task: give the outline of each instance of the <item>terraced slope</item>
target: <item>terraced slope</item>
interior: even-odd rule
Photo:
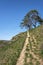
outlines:
[[[0,44],[0,65],[16,65],[17,60],[24,45],[25,40],[26,36],[26,33],[22,33],[20,34],[15,37],[14,37],[9,41],[2,41],[1,39]],[[15,40],[15,38],[16,38],[16,39]]]

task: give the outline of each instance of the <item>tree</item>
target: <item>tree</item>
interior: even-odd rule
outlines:
[[[37,10],[32,10],[28,12],[21,23],[21,26],[24,27],[28,28],[29,30],[33,28],[31,27],[36,27],[37,24],[39,20],[38,21],[39,14]]]
[[[40,16],[39,18],[39,24],[42,25],[43,25],[43,20]]]
[[[41,19],[40,22],[41,25],[43,25],[43,19]]]
[[[39,14],[37,10],[30,10],[32,11],[28,12],[21,23],[21,26],[24,27],[25,27],[29,30],[33,28],[34,26],[35,28],[40,19]],[[30,35],[28,35],[29,37],[30,47],[32,51],[32,46],[30,40]],[[26,33],[29,34],[29,31]]]
[[[39,16],[37,16],[36,19],[39,23],[41,25],[43,25],[43,19]]]

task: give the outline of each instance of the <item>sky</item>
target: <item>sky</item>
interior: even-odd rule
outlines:
[[[41,17],[43,18],[43,0],[0,0],[0,40],[9,40],[14,36],[20,33],[21,32],[23,32],[27,30],[23,28],[24,29],[21,29],[20,24],[22,21],[24,17],[29,11],[34,9],[38,10]]]

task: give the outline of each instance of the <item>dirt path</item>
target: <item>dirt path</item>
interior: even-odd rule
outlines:
[[[16,65],[24,65],[24,63],[25,53],[26,47],[28,43],[28,37],[30,37],[29,33],[27,31],[27,38],[26,38],[24,46],[22,51],[21,52],[21,53]]]
[[[27,44],[28,46],[29,40],[30,39],[30,41],[32,44],[33,48],[35,48],[33,45],[35,41],[35,44],[37,44],[37,40],[35,39],[34,35],[29,35],[29,32],[27,32],[27,37],[25,41],[24,46],[21,52],[20,57],[19,57],[16,65],[24,65],[25,60],[24,62],[25,56],[26,48]],[[30,50],[29,54],[30,53],[33,57],[34,58],[36,58],[40,63],[40,65],[43,65],[43,63],[41,59],[40,60],[38,56],[34,54],[35,53]],[[32,41],[33,39],[33,43]],[[29,62],[29,59],[28,60]],[[30,37],[30,38],[29,38],[29,37]]]

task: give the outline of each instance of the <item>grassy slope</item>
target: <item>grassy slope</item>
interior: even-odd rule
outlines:
[[[42,43],[43,41],[43,25],[38,27],[34,29],[33,28],[30,32],[32,33],[30,34],[33,34],[39,43]]]
[[[0,41],[0,65],[12,65],[16,65],[16,62],[19,56],[24,44],[23,44],[26,38],[26,33],[23,33],[19,34],[12,38],[11,41]],[[40,46],[43,46],[41,45],[43,42],[43,26],[39,26],[39,27],[31,30],[30,33],[35,36],[36,41],[37,39],[37,44],[35,45],[38,45],[40,49]],[[39,54],[42,58],[43,54],[41,53],[43,52],[40,52],[37,50],[38,51],[34,52],[34,53],[38,54],[36,52],[37,52],[38,52],[41,54]],[[42,51],[43,51],[42,49],[43,47],[41,47],[41,51]],[[3,64],[3,63],[4,63],[5,64]]]
[[[40,64],[42,63],[43,55],[43,45],[42,47],[43,43],[42,44],[43,41],[43,26],[40,26],[34,29],[30,30],[30,35],[31,37],[29,38],[33,40],[30,40],[29,44],[27,44],[26,49],[24,61],[24,65],[43,65],[43,64]],[[32,46],[31,47],[32,47],[31,49],[30,47],[30,42]],[[30,51],[32,49],[31,53]],[[34,40],[33,38],[34,35]],[[36,39],[36,43],[35,41]],[[40,61],[41,59],[41,62]]]
[[[0,41],[0,65],[16,65],[16,62],[19,56],[24,44],[24,42],[26,38],[26,33],[22,33],[18,35],[17,35],[10,40],[12,41]]]
[[[39,60],[43,60],[43,26],[40,26],[34,29],[30,30],[30,36],[31,34],[30,39],[31,37],[32,41],[30,40],[29,44],[27,46],[25,56],[25,61],[24,65],[43,65],[43,64],[39,64],[43,62],[43,61],[39,62],[41,61]],[[32,46],[31,47],[30,49],[30,42]],[[35,39],[36,41],[37,42],[34,41]],[[34,40],[33,38],[34,35]],[[31,54],[30,52],[31,49]],[[37,58],[38,58],[38,59],[37,60]],[[29,60],[29,61],[28,62],[28,60]]]
[[[36,51],[36,52],[39,52],[40,55],[43,60],[43,25],[38,27],[39,27],[30,31],[32,35],[34,35],[37,42],[37,44],[36,44],[38,47],[39,48],[39,51]],[[32,31],[32,32],[31,31]]]

